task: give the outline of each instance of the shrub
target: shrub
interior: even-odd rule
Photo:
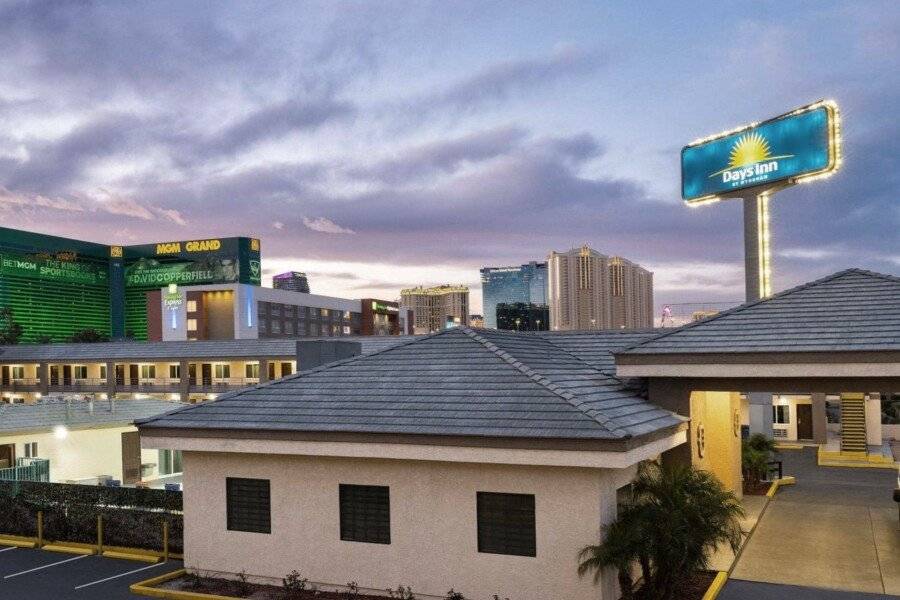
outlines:
[[[253,589],[252,585],[248,582],[247,578],[246,571],[242,571],[238,574],[238,578],[234,584],[236,595],[243,597],[249,596],[252,593]]]
[[[352,600],[358,597],[359,593],[358,585],[356,581],[351,581],[346,584],[347,589],[343,593],[344,598],[348,600]]]
[[[742,442],[742,470],[744,475],[744,479],[748,484],[757,485],[767,476],[768,470],[768,463],[771,459],[772,455],[775,450],[774,441],[759,433],[756,433],[746,440]]]
[[[455,591],[452,587],[447,593],[444,600],[466,600],[465,596],[461,593]]]
[[[728,543],[736,553],[743,537],[739,519],[745,514],[735,495],[726,490],[714,475],[691,466],[662,467],[656,462],[642,464],[633,485],[634,503],[623,508],[615,521],[604,527],[604,537],[600,544],[585,547],[579,554],[579,576],[593,571],[595,582],[599,579],[602,568],[609,567],[617,569],[624,599],[633,598],[633,586],[630,570],[634,562],[639,563],[643,576],[642,597],[648,600],[670,600],[684,596],[683,591],[697,571],[707,569],[710,556],[719,543]]]
[[[290,598],[295,597],[299,597],[306,588],[308,583],[308,579],[302,577],[300,573],[296,570],[293,570],[283,578],[283,587],[286,593],[286,596]]]
[[[412,590],[409,586],[405,587],[399,584],[396,590],[387,589],[390,599],[399,600],[416,600],[416,597]]]

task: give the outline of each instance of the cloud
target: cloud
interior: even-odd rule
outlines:
[[[548,56],[533,58],[507,60],[493,64],[468,77],[457,80],[442,90],[423,96],[413,103],[430,111],[440,109],[451,109],[459,111],[471,111],[485,104],[498,103],[531,89],[550,84],[566,77],[586,74],[596,69],[604,62],[599,54],[585,51],[577,46],[568,45],[560,47]]]
[[[279,230],[279,231],[284,229],[284,223],[280,221],[274,221],[272,225],[274,229]]]
[[[354,115],[355,108],[349,103],[338,101],[332,98],[312,99],[292,99],[263,107],[225,127],[198,145],[194,150],[203,157],[211,157],[232,154],[262,141],[282,137],[296,131],[313,129],[333,120]]]
[[[811,260],[815,261],[831,259],[839,255],[839,251],[827,248],[813,248],[795,247],[793,248],[786,248],[777,252],[777,255],[781,257],[805,260]]]
[[[472,133],[464,136],[419,145],[401,150],[392,158],[376,162],[367,166],[351,169],[347,173],[353,177],[388,183],[402,184],[416,182],[424,178],[455,172],[464,164],[481,162],[508,153],[518,145],[526,135],[525,131],[519,127],[507,126]]]
[[[311,230],[323,233],[332,234],[355,234],[356,232],[350,229],[342,227],[338,225],[329,219],[322,217],[311,219],[304,216],[303,221],[304,226]]]

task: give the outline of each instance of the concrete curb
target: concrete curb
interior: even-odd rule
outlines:
[[[727,571],[719,571],[702,598],[702,600],[715,600],[727,582],[729,575]]]

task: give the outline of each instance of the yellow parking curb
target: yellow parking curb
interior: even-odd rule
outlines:
[[[717,572],[718,573],[702,598],[702,600],[715,600],[721,591],[728,579],[728,573],[724,571]]]
[[[161,557],[147,554],[124,552],[110,550],[102,551],[102,556],[110,558],[129,560],[148,563],[157,563],[161,561]]]
[[[143,581],[131,585],[129,589],[134,594],[170,600],[236,600],[236,597],[166,589],[162,589],[155,587],[161,583],[180,577],[186,573],[186,569],[179,569],[179,570]]]
[[[4,538],[0,538],[0,546],[5,546],[23,548],[33,548],[37,545],[36,541],[30,540],[18,539]]]
[[[89,547],[83,547],[58,544],[49,544],[41,547],[42,550],[77,555],[92,555],[96,554],[96,549]]]

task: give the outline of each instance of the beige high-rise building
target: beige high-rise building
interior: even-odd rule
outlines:
[[[443,285],[429,288],[420,287],[401,290],[401,305],[414,311],[414,332],[418,334],[438,331],[447,327],[449,318],[453,320],[453,324],[459,326],[467,326],[469,309],[469,288],[465,286]]]
[[[561,253],[552,251],[548,258],[548,293],[551,330],[570,330],[651,328],[653,324],[653,274],[636,264],[618,256],[610,257],[599,253],[586,246]]]

